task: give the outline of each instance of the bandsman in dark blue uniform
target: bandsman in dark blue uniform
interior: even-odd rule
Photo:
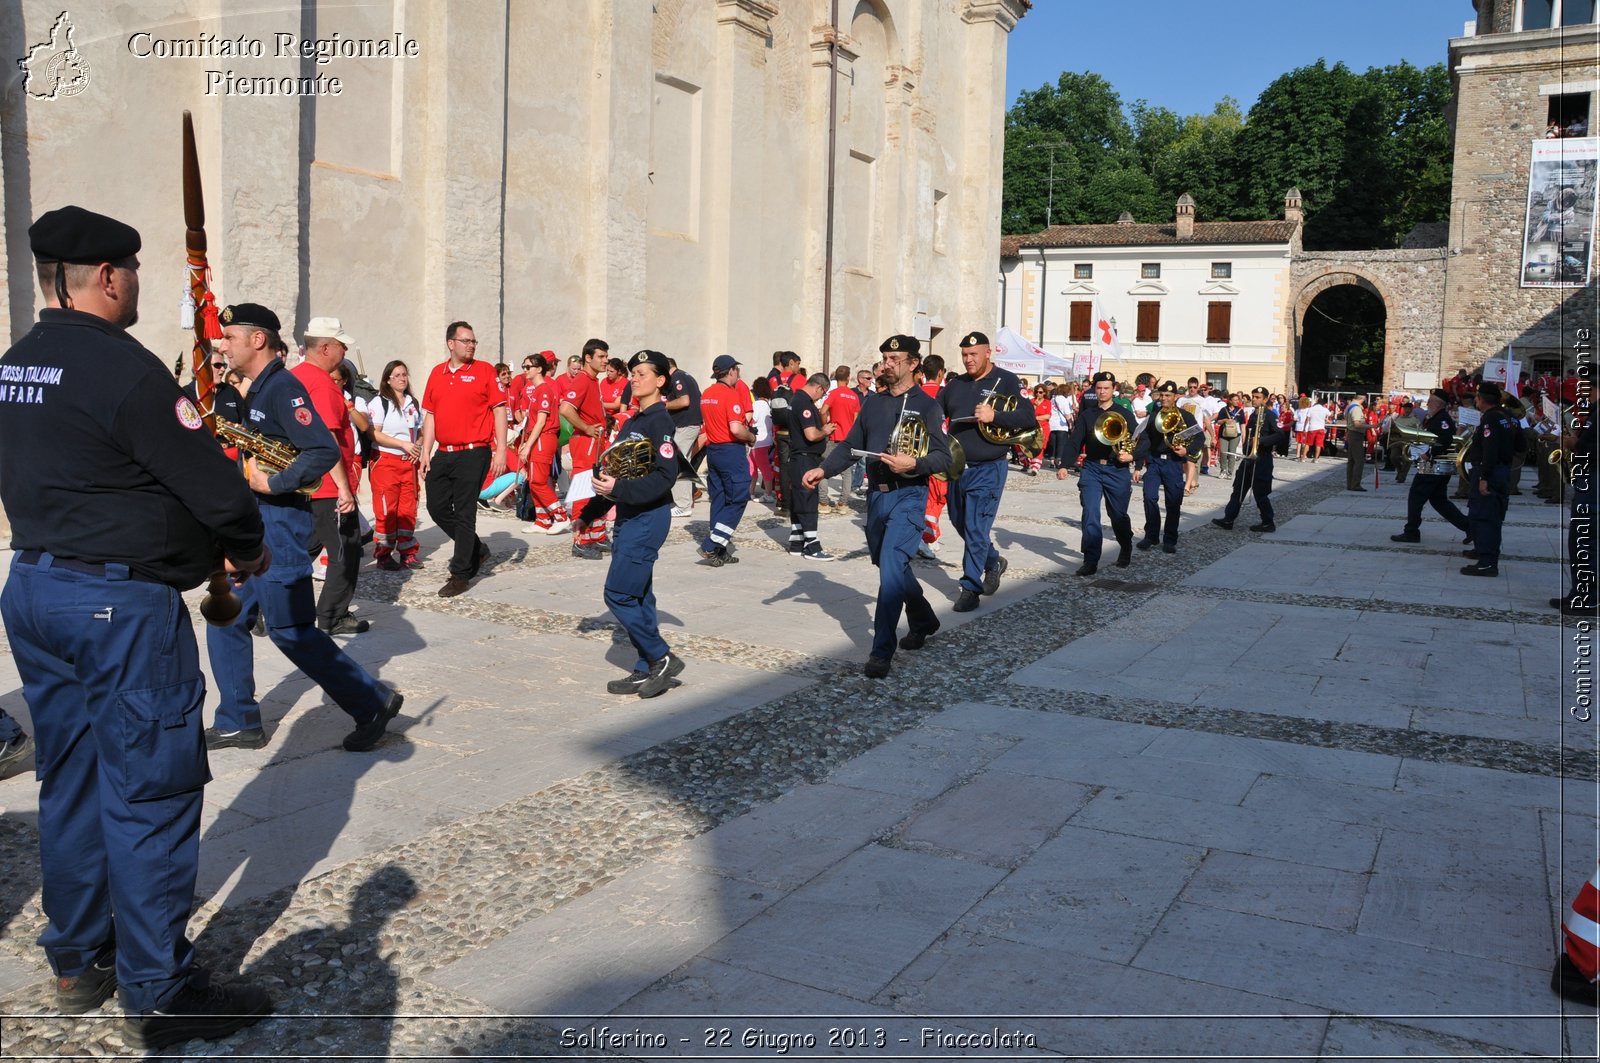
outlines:
[[[948,503],[951,519],[964,542],[963,571],[954,611],[965,612],[977,608],[980,594],[995,594],[1007,563],[990,538],[1007,479],[1011,445],[990,442],[981,435],[980,425],[990,424],[1013,431],[1025,431],[1038,425],[1031,402],[1024,399],[1018,377],[992,363],[992,349],[987,335],[974,330],[961,339],[960,348],[965,373],[947,378],[938,398],[950,422],[950,434],[963,448],[966,464],[961,476],[949,484]],[[997,412],[991,398],[1013,396],[1017,401],[1012,409]]]
[[[1212,524],[1226,530],[1231,530],[1241,510],[1245,493],[1253,494],[1261,518],[1260,523],[1250,526],[1251,531],[1269,534],[1276,531],[1274,512],[1270,499],[1274,468],[1274,453],[1279,443],[1284,442],[1288,434],[1279,427],[1277,417],[1267,406],[1270,395],[1265,387],[1257,387],[1251,391],[1253,409],[1245,424],[1240,456],[1229,501],[1225,506],[1223,517],[1213,519]]]
[[[1164,553],[1175,553],[1186,480],[1186,465],[1196,459],[1182,443],[1171,445],[1159,426],[1163,410],[1171,410],[1182,417],[1184,429],[1194,428],[1196,421],[1192,414],[1177,407],[1178,388],[1175,381],[1168,380],[1157,387],[1158,404],[1149,411],[1144,428],[1136,443],[1134,453],[1135,463],[1145,462],[1143,489],[1145,524],[1144,537],[1134,545],[1145,551],[1159,543]],[[1165,520],[1164,525],[1158,499],[1165,495]]]
[[[607,692],[653,698],[670,688],[685,666],[660,636],[653,586],[653,567],[671,526],[672,491],[682,464],[674,439],[675,427],[661,394],[671,374],[668,358],[659,352],[647,350],[636,353],[628,364],[632,396],[639,402],[639,413],[627,419],[612,447],[636,447],[649,464],[645,476],[617,478],[598,465],[593,479],[596,494],[616,502],[617,518],[613,533],[613,554],[604,587],[604,600],[628,636],[639,656],[628,676],[609,682]]]
[[[1391,536],[1392,542],[1417,543],[1421,541],[1420,533],[1423,505],[1427,504],[1458,530],[1470,536],[1469,522],[1449,498],[1450,473],[1438,474],[1431,471],[1436,461],[1448,462],[1453,458],[1455,447],[1455,424],[1448,411],[1448,396],[1441,388],[1430,392],[1422,427],[1436,437],[1427,452],[1417,463],[1417,475],[1413,478],[1408,494],[1406,523],[1401,533]],[[1395,444],[1400,447],[1404,457],[1404,444]]]
[[[919,650],[940,625],[910,565],[922,540],[929,477],[950,468],[950,451],[942,426],[944,411],[937,401],[916,385],[913,378],[920,365],[920,342],[914,337],[896,334],[882,343],[885,390],[869,394],[844,443],[831,453],[820,467],[805,472],[806,487],[814,490],[823,479],[838,475],[857,460],[852,450],[869,451],[868,478],[867,544],[872,561],[879,569],[880,584],[874,619],[873,645],[863,671],[868,677],[881,678],[889,675],[901,613],[905,613],[910,631],[897,643],[901,649]],[[891,440],[902,421],[920,421],[928,437],[928,452],[922,457],[891,451]]]
[[[288,467],[269,476],[253,459],[246,462],[246,475],[260,505],[268,544],[277,562],[265,576],[246,585],[240,617],[230,626],[208,629],[208,655],[220,693],[215,725],[205,732],[208,748],[260,748],[267,743],[259,705],[255,698],[251,628],[260,614],[272,643],[355,720],[357,726],[343,741],[344,749],[357,753],[374,747],[403,703],[403,695],[378,683],[316,626],[316,601],[307,546],[314,533],[311,505],[301,488],[315,486],[340,458],[339,446],[314,409],[304,386],[278,359],[279,319],[269,308],[243,302],[222,311],[223,338],[219,342],[231,365],[252,383],[246,399],[245,428],[299,452]]]
[[[1475,401],[1482,418],[1468,445],[1465,462],[1468,484],[1468,518],[1473,544],[1464,554],[1476,563],[1461,567],[1461,574],[1482,577],[1497,577],[1503,523],[1509,503],[1512,462],[1516,455],[1522,427],[1500,406],[1504,396],[1498,384],[1486,381],[1479,387]]]
[[[1079,481],[1082,510],[1082,553],[1085,561],[1074,573],[1079,576],[1093,575],[1097,570],[1103,542],[1100,514],[1103,498],[1119,548],[1117,567],[1127,567],[1130,562],[1133,542],[1131,522],[1127,512],[1131,497],[1132,435],[1136,427],[1131,407],[1116,403],[1116,378],[1110,371],[1101,371],[1092,376],[1094,399],[1083,403],[1065,442],[1065,468],[1058,469],[1057,479],[1065,479],[1069,468],[1074,466],[1080,453],[1085,455]],[[1128,434],[1125,447],[1114,447],[1101,442],[1095,430],[1111,414],[1121,418]]]
[[[202,729],[204,683],[189,614],[180,596],[225,564],[242,579],[269,568],[262,521],[248,490],[162,362],[124,331],[137,320],[139,233],[116,220],[71,205],[43,215],[28,231],[46,304],[36,325],[0,359],[0,495],[12,524],[14,557],[0,608],[36,731],[42,904],[49,923],[39,940],[57,977],[56,1005],[63,1013],[88,1013],[120,988],[128,1045],[156,1049],[193,1038],[221,1038],[271,1012],[269,997],[254,986],[212,984],[199,968],[185,930],[194,900],[203,789],[210,778]]]

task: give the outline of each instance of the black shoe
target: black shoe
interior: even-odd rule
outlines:
[[[1582,606],[1567,598],[1551,598],[1550,603],[1553,608],[1557,609],[1565,616],[1586,616],[1593,617],[1596,612],[1594,605]]]
[[[267,737],[263,728],[259,727],[230,731],[221,731],[212,727],[204,730],[206,746],[208,750],[228,748],[259,749],[267,744]]]
[[[1008,561],[1003,557],[999,557],[994,568],[985,571],[982,586],[982,593],[986,595],[994,595],[999,588],[1001,577],[1008,567]]]
[[[643,699],[654,698],[674,685],[673,679],[685,669],[685,662],[670,652],[666,656],[656,661],[651,662],[649,674],[638,690],[638,696]]]
[[[398,571],[403,570],[404,566],[399,559],[392,554],[387,554],[376,560],[376,566],[388,571]]]
[[[1097,565],[1092,563],[1085,563],[1076,570],[1074,574],[1081,577],[1092,576],[1097,572]]]
[[[444,598],[454,597],[463,593],[468,589],[468,581],[464,578],[451,575],[438,591],[437,596]]]
[[[1132,544],[1131,540],[1120,544],[1118,557],[1114,563],[1117,568],[1125,568],[1129,567],[1132,555]]]
[[[266,637],[267,631],[264,615],[258,611],[255,619],[251,627],[251,634],[255,637]]]
[[[863,668],[864,675],[875,679],[887,677],[890,672],[890,660],[869,656]]]
[[[596,544],[575,544],[571,548],[571,552],[574,557],[586,560],[604,560],[604,554]]]
[[[0,748],[0,779],[8,778],[26,764],[35,747],[32,738],[26,734],[22,734]]]
[[[1362,486],[1357,486],[1353,487],[1347,487],[1347,490],[1352,491],[1360,492],[1364,492],[1368,489]]]
[[[620,695],[637,694],[642,686],[650,677],[650,671],[635,670],[625,677],[610,681],[606,688],[608,693]]]
[[[1168,554],[1176,554],[1176,546],[1172,543],[1162,543],[1161,548],[1162,552]]]
[[[1232,530],[1234,523],[1233,521],[1220,518],[1212,518],[1211,524],[1225,530]]]
[[[1600,983],[1589,981],[1571,960],[1569,955],[1563,950],[1552,972],[1551,990],[1568,999],[1593,1007],[1600,1007]]]
[[[253,985],[239,984],[225,986],[204,984],[203,975],[182,988],[165,1007],[149,1012],[127,1015],[122,1031],[124,1043],[135,1049],[160,1049],[195,1039],[213,1040],[224,1037],[258,1021],[272,1012],[271,1000],[265,991]]]
[[[1249,531],[1260,533],[1274,533],[1276,529],[1275,523],[1265,522],[1249,526]]]
[[[980,594],[964,587],[960,592],[952,610],[956,612],[967,612],[975,610],[980,602]]]
[[[1156,540],[1146,538],[1142,538],[1134,544],[1136,548],[1142,551],[1147,551],[1158,545]]]
[[[797,542],[790,542],[788,549],[788,553],[792,556],[800,556],[803,552],[803,547],[801,543]]]
[[[1460,570],[1461,574],[1473,576],[1486,577],[1498,577],[1498,567],[1495,565],[1485,567],[1472,565],[1464,566]]]
[[[911,631],[900,639],[898,644],[900,649],[907,650],[919,650],[924,646],[928,638],[937,632],[941,627],[936,618],[932,627],[923,631]]]
[[[1477,559],[1480,555],[1478,551],[1475,548],[1462,551],[1462,556],[1471,559]]]
[[[343,741],[343,747],[346,751],[359,752],[370,750],[381,740],[389,723],[398,713],[404,702],[404,696],[397,690],[391,690],[383,705],[372,719],[353,730]]]
[[[1404,532],[1390,536],[1391,541],[1399,543],[1420,543],[1420,533],[1416,532]]]
[[[1472,545],[1474,542],[1474,536],[1469,532],[1464,537],[1462,541],[1463,545]]]
[[[370,624],[367,620],[354,617],[347,614],[329,627],[323,629],[328,635],[356,635],[364,633],[370,629]]]
[[[99,952],[88,968],[80,974],[72,977],[56,977],[57,1010],[66,1014],[80,1015],[95,1009],[111,997],[117,988],[114,946],[107,946]]]
[[[801,554],[805,559],[813,561],[828,562],[835,559],[833,555],[827,552],[819,545],[815,545],[805,549]]]
[[[714,568],[721,567],[727,562],[720,549],[708,551],[701,548],[699,564]],[[617,694],[625,691],[612,691]]]
[[[595,541],[592,545],[603,554],[605,554],[613,552],[613,545],[608,536],[603,536],[600,539]]]

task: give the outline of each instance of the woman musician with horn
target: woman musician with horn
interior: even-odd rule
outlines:
[[[879,593],[875,612],[873,644],[863,673],[872,678],[887,677],[896,645],[896,634],[902,611],[908,616],[909,633],[898,641],[899,649],[919,650],[940,625],[910,565],[921,541],[929,478],[950,468],[951,454],[942,426],[944,413],[938,402],[913,383],[920,361],[920,342],[912,336],[895,335],[880,345],[887,389],[867,395],[846,440],[824,460],[823,466],[806,471],[801,479],[809,490],[828,477],[839,475],[859,457],[867,457],[868,481],[867,543],[871,559],[879,569]]]
[[[1245,442],[1229,499],[1223,517],[1213,519],[1212,524],[1229,531],[1240,513],[1246,489],[1253,494],[1261,519],[1260,523],[1250,526],[1251,531],[1270,533],[1276,530],[1270,497],[1273,474],[1273,456],[1276,446],[1285,440],[1287,433],[1278,424],[1278,419],[1267,406],[1270,394],[1266,388],[1258,386],[1251,391],[1253,409],[1246,423],[1243,438]]]
[[[1100,512],[1103,498],[1119,548],[1117,567],[1128,567],[1134,542],[1128,508],[1131,496],[1131,470],[1133,459],[1132,409],[1115,404],[1116,378],[1110,371],[1100,371],[1092,377],[1094,402],[1084,401],[1064,445],[1064,460],[1068,468],[1075,464],[1081,451],[1086,455],[1080,475],[1079,486],[1083,514],[1081,549],[1085,561],[1074,574],[1087,577],[1097,571],[1103,540]],[[1067,477],[1067,467],[1057,470],[1057,480]]]
[[[949,507],[953,523],[964,542],[963,569],[955,612],[976,610],[980,594],[994,594],[1007,564],[990,538],[1007,479],[1009,454],[1015,443],[1038,429],[1032,405],[1023,398],[1020,383],[1014,374],[993,364],[989,338],[981,332],[970,332],[959,343],[965,373],[949,378],[938,398],[950,422],[951,435],[962,447],[966,464],[960,477],[949,484]]]
[[[1134,462],[1147,461],[1143,492],[1145,523],[1144,537],[1135,545],[1142,550],[1148,550],[1159,542],[1164,553],[1175,553],[1186,479],[1186,466],[1197,459],[1190,450],[1201,430],[1193,414],[1177,407],[1178,389],[1174,381],[1168,380],[1157,387],[1158,407],[1151,409],[1134,450]],[[1157,497],[1164,492],[1166,506],[1165,523],[1163,523]]]

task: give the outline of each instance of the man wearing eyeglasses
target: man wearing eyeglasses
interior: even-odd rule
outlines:
[[[212,401],[212,410],[217,416],[234,423],[243,423],[243,396],[239,390],[224,379],[229,369],[227,362],[221,354],[213,353],[209,357],[214,386]],[[198,389],[196,380],[192,380],[181,389],[198,406]]]

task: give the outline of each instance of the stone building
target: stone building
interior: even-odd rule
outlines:
[[[1450,254],[1443,304],[1441,368],[1448,372],[1461,365],[1473,369],[1512,346],[1526,370],[1556,369],[1579,327],[1595,328],[1596,311],[1592,231],[1595,199],[1593,176],[1597,141],[1592,136],[1596,90],[1600,85],[1600,49],[1594,0],[1475,0],[1476,19],[1461,37],[1449,42],[1449,62],[1454,92],[1454,166],[1448,243]],[[1564,249],[1549,245],[1571,271],[1555,279],[1573,286],[1537,288],[1540,250],[1532,250],[1545,180],[1532,180],[1530,159],[1537,145],[1557,160],[1550,169],[1564,185],[1571,174],[1578,199]],[[1581,136],[1545,140],[1552,121]],[[1570,230],[1588,227],[1589,237],[1579,242]]]
[[[168,359],[189,346],[178,326],[184,271],[179,112],[193,111],[200,145],[213,271],[222,299],[265,302],[297,332],[312,315],[337,315],[357,338],[369,373],[394,356],[425,366],[444,357],[443,330],[453,318],[470,320],[483,343],[479,357],[509,360],[542,347],[570,354],[590,335],[605,336],[619,352],[654,346],[701,373],[724,351],[761,366],[777,348],[798,350],[809,368],[864,359],[885,333],[916,329],[929,338],[988,320],[998,236],[1007,36],[1031,0],[575,0],[571,2],[403,0],[265,6],[240,0],[174,0],[162,5],[73,6],[25,0],[0,6],[0,49],[13,64],[0,112],[6,331],[25,331],[39,305],[25,233],[32,217],[70,201],[125,218],[144,233],[142,341]]]

